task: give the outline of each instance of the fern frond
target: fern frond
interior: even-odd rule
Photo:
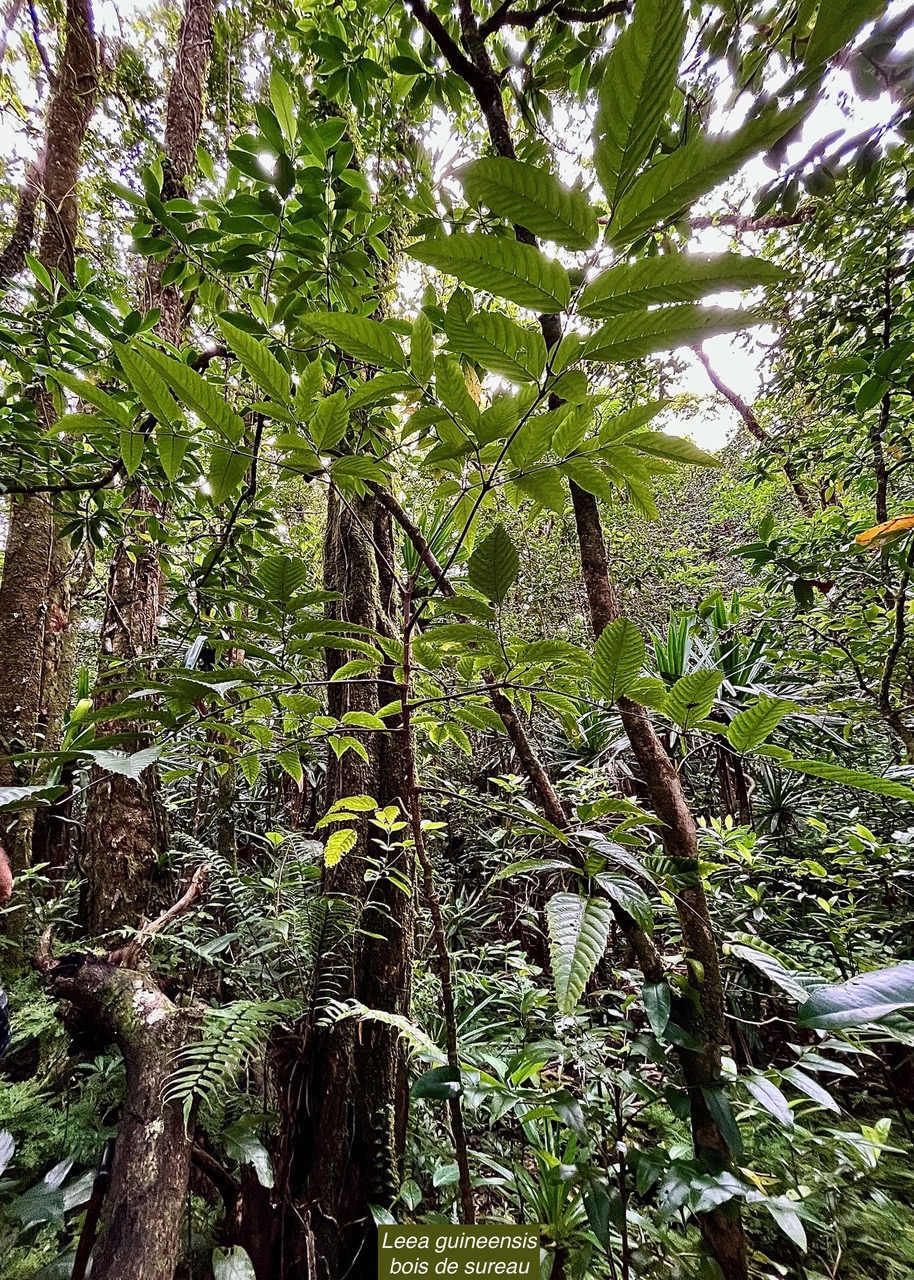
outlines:
[[[182,1049],[176,1056],[174,1068],[166,1082],[163,1095],[165,1102],[182,1106],[186,1118],[196,1104],[205,1105],[226,1090],[252,1056],[262,1049],[276,1024],[291,1018],[299,1011],[295,1002],[286,1000],[258,1002],[240,1000],[221,1008],[207,1010],[200,1038]]]

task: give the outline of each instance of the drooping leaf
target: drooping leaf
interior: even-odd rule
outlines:
[[[467,564],[467,574],[470,584],[498,605],[504,602],[519,573],[519,560],[517,552],[510,537],[502,525],[498,524],[487,537],[477,544]]]
[[[622,362],[643,357],[652,353],[694,343],[715,335],[742,329],[761,323],[763,318],[754,312],[719,308],[702,308],[687,303],[647,311],[640,311],[609,321],[587,340],[582,354],[584,359],[601,361],[607,363]]]
[[[44,369],[40,365],[36,371],[48,373],[57,382],[75,395],[81,400],[93,405],[105,416],[125,428],[129,428],[131,421],[131,413],[129,409],[93,382],[57,369]]]
[[[331,833],[327,840],[324,850],[324,863],[326,867],[331,868],[335,866],[342,860],[343,856],[353,848],[357,839],[357,832],[351,828],[341,828]]]
[[[410,351],[410,368],[413,375],[422,386],[427,386],[434,372],[434,351],[433,332],[430,320],[424,311],[420,311],[413,324]]]
[[[586,317],[604,318],[654,305],[697,301],[709,293],[753,287],[774,282],[784,275],[780,267],[762,259],[731,253],[716,255],[671,253],[609,268],[587,284],[580,297],[577,310]]]
[[[272,107],[287,144],[293,142],[296,135],[296,108],[291,88],[276,66],[271,69],[269,85],[270,98]]]
[[[141,355],[159,374],[164,381],[183,404],[219,433],[231,441],[237,441],[244,433],[244,421],[226,402],[224,397],[214,385],[186,364],[167,355],[159,350],[147,345],[142,348]]]
[[[659,159],[636,179],[616,208],[609,232],[612,243],[619,246],[632,243],[653,228],[663,224],[689,208],[693,202],[737,171],[743,163],[753,155],[770,147],[801,121],[809,108],[805,101],[780,111],[774,106],[753,115],[747,123],[730,136],[701,136],[670,154]]]
[[[176,428],[182,421],[181,411],[166,382],[145,356],[135,349],[117,342],[114,347],[123,370],[146,409],[162,427]]]
[[[763,1202],[774,1220],[784,1233],[800,1250],[805,1252],[807,1247],[807,1240],[806,1233],[800,1218],[796,1211],[795,1202],[784,1196],[778,1197],[766,1197]]]
[[[734,1155],[741,1155],[743,1150],[742,1139],[729,1099],[723,1087],[719,1086],[702,1087],[702,1094],[708,1109],[715,1121],[726,1143]]]
[[[613,702],[626,695],[637,679],[644,664],[645,650],[643,639],[636,625],[628,619],[618,618],[604,629],[596,643],[592,679],[594,690],[600,698]]]
[[[229,446],[215,445],[211,451],[207,474],[207,479],[210,489],[210,495],[215,506],[221,505],[238,487],[246,474],[251,463],[251,457],[248,451],[236,449]]]
[[[414,1099],[439,1100],[449,1100],[460,1096],[462,1092],[461,1074],[459,1067],[444,1066],[430,1069],[417,1078],[410,1089],[410,1096]]]
[[[550,951],[554,985],[559,1009],[566,1014],[573,1013],[588,981],[604,952],[612,918],[611,908],[608,901],[563,893],[554,895],[547,903],[546,912],[550,941]]]
[[[382,323],[363,316],[333,312],[309,312],[303,319],[307,327],[334,344],[358,361],[389,370],[403,369],[407,366],[403,351],[393,332]]]
[[[435,376],[436,388],[440,402],[453,416],[457,423],[476,439],[480,418],[480,411],[468,388],[466,376],[460,364],[451,357],[439,354],[435,362]]]
[[[571,288],[567,272],[558,261],[548,258],[537,249],[504,237],[477,233],[456,233],[415,243],[406,251],[410,256],[454,277],[460,281],[538,312],[553,313],[565,311],[570,303]]]
[[[616,40],[611,50],[600,86],[599,103],[594,132],[594,164],[608,203],[615,207],[639,167],[649,154],[675,88],[686,28],[686,11],[682,0],[637,0],[632,21]]]
[[[879,1021],[898,1011],[914,1008],[914,963],[909,962],[857,976],[844,983],[820,987],[812,991],[798,1012],[797,1019],[799,1025],[822,1030],[841,1030]]]
[[[794,1126],[794,1117],[786,1098],[777,1086],[760,1073],[754,1073],[744,1080],[747,1091],[758,1101],[760,1105],[777,1119],[783,1125],[788,1128]]]
[[[146,437],[143,432],[125,428],[119,432],[119,451],[127,475],[132,477],[139,468],[145,451]]]
[[[218,319],[219,326],[227,343],[254,382],[267,397],[287,405],[291,395],[291,384],[288,372],[263,342],[238,327],[225,317],[221,315]]]
[[[640,927],[648,933],[653,931],[653,913],[650,900],[642,888],[633,880],[617,871],[607,870],[597,874],[595,880],[606,895],[632,917]]]
[[[691,465],[719,468],[723,465],[720,460],[700,448],[687,438],[671,436],[661,432],[644,432],[626,436],[623,442],[625,446],[646,454]]]
[[[911,786],[864,771],[850,769],[824,761],[791,759],[778,759],[781,767],[809,776],[818,778],[841,785],[896,799],[914,802],[914,790]]]
[[[782,1078],[790,1083],[801,1092],[824,1108],[838,1114],[842,1113],[841,1108],[832,1095],[815,1080],[797,1067],[786,1067],[781,1072]]]
[[[212,1261],[215,1280],[256,1280],[256,1275],[253,1264],[248,1253],[240,1245],[226,1250],[218,1248],[214,1249]]]
[[[699,722],[707,718],[715,701],[716,695],[723,678],[723,673],[715,669],[704,669],[688,673],[677,680],[668,694],[664,707],[664,713],[679,726],[686,730],[694,728]]]
[[[323,397],[318,401],[309,421],[309,431],[315,448],[322,453],[335,448],[343,438],[349,425],[349,407],[347,403],[345,391],[339,390],[328,396]]]
[[[852,40],[857,31],[866,23],[880,15],[887,7],[886,0],[821,0],[817,15],[816,22],[806,48],[804,60],[809,67],[821,65]]]
[[[483,204],[495,214],[529,230],[538,236],[572,249],[586,249],[596,241],[598,230],[597,215],[583,191],[568,189],[547,171],[514,159],[499,157],[484,157],[466,166],[459,175],[468,201],[473,204]]]
[[[665,981],[653,983],[645,983],[642,989],[642,997],[650,1026],[654,1034],[658,1039],[662,1039],[670,1019],[671,1009],[671,994],[669,986]]]
[[[762,744],[794,706],[790,701],[762,695],[753,705],[738,713],[730,723],[727,732],[728,741],[738,752],[748,752]]]

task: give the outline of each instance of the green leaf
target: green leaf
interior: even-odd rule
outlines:
[[[751,751],[762,744],[795,705],[790,701],[763,695],[752,705],[734,717],[727,730],[727,738],[733,748],[741,753]]]
[[[119,452],[128,476],[133,476],[141,464],[145,450],[146,438],[143,432],[124,428],[119,432]]]
[[[180,473],[188,444],[188,439],[183,433],[174,430],[166,424],[156,423],[155,438],[157,450],[161,464],[166,476],[170,481],[174,481]]]
[[[787,759],[779,760],[781,767],[809,776],[819,778],[833,783],[900,800],[914,801],[914,790],[911,786],[863,771],[849,769],[829,762],[821,761]]]
[[[610,227],[609,236],[613,244],[620,246],[632,243],[649,231],[687,210],[695,200],[735,173],[745,161],[758,152],[770,147],[802,120],[809,108],[809,103],[802,103],[779,112],[774,106],[753,115],[747,123],[730,136],[701,136],[670,154],[659,159],[637,178],[617,207]]]
[[[480,233],[455,233],[414,243],[407,251],[410,256],[456,278],[461,282],[481,289],[531,310],[550,314],[565,311],[571,300],[571,287],[567,272],[558,261],[548,258],[535,248],[506,238]]]
[[[491,601],[500,604],[505,600],[519,573],[519,560],[517,552],[510,537],[502,525],[498,524],[487,537],[478,543],[467,565],[467,576],[472,586],[483,593]]]
[[[251,463],[250,452],[240,451],[228,446],[217,445],[212,448],[207,473],[207,479],[210,489],[210,496],[215,505],[221,505],[236,489],[246,474]]]
[[[249,1255],[244,1248],[238,1246],[225,1250],[218,1248],[214,1249],[212,1257],[214,1280],[256,1280],[256,1275],[253,1264]]]
[[[436,388],[439,400],[458,423],[476,438],[480,417],[480,411],[469,391],[463,369],[457,361],[450,356],[440,355],[435,359],[435,372]]]
[[[342,828],[330,833],[324,849],[324,863],[326,867],[331,868],[339,863],[345,854],[353,848],[357,840],[357,832],[351,828]]]
[[[559,1008],[562,1013],[572,1014],[589,980],[604,952],[612,918],[610,903],[602,899],[588,898],[573,894],[554,894],[545,907],[550,940],[550,951],[554,985]]]
[[[150,346],[142,348],[142,356],[152,366],[185,406],[195,412],[205,423],[234,443],[244,435],[244,420],[229,407],[220,391],[210,382],[189,366]]]
[[[541,507],[552,511],[559,515],[563,514],[567,499],[567,489],[559,473],[553,468],[544,468],[513,479],[513,484],[526,496],[530,498]]]
[[[688,673],[676,681],[669,693],[664,705],[664,713],[683,729],[688,730],[708,717],[715,701],[716,695],[723,678],[723,673],[716,669],[706,669]]]
[[[91,750],[84,752],[102,770],[136,780],[149,767],[159,758],[162,748],[158,746],[153,746],[129,755],[121,751]]]
[[[795,1207],[795,1202],[784,1196],[778,1197],[767,1197],[762,1201],[774,1220],[788,1238],[801,1250],[805,1252],[807,1247],[807,1240],[806,1233]]]
[[[412,374],[422,386],[427,386],[431,379],[434,369],[434,343],[431,323],[425,312],[420,310],[413,324],[410,349],[410,366]]]
[[[617,903],[627,914],[631,916],[642,929],[649,933],[653,931],[653,914],[650,901],[645,893],[636,882],[616,871],[607,870],[596,874],[595,881],[611,900]]]
[[[58,786],[36,785],[0,787],[0,811],[9,812],[32,808],[41,805],[51,803],[64,793],[66,788]]]
[[[582,358],[608,363],[632,360],[663,350],[670,350],[683,345],[691,345],[714,335],[746,328],[762,322],[762,318],[755,312],[717,308],[702,308],[687,303],[631,314],[609,321],[586,341]]]
[[[291,396],[291,387],[289,374],[265,344],[221,316],[217,321],[227,343],[254,382],[268,398],[276,400],[283,404],[288,404]]]
[[[627,188],[638,168],[649,154],[675,88],[686,28],[686,13],[682,0],[637,0],[632,21],[617,39],[611,50],[600,86],[599,101],[594,134],[594,164],[608,203],[613,208]]]
[[[838,1114],[842,1113],[841,1108],[832,1095],[807,1074],[796,1067],[788,1067],[781,1070],[782,1079],[787,1081],[801,1092],[824,1108]]]
[[[587,284],[580,297],[577,310],[582,316],[602,318],[659,304],[697,301],[710,292],[748,288],[775,282],[783,277],[783,269],[765,260],[732,253],[717,255],[671,253],[609,268]]]
[[[444,1066],[431,1069],[419,1076],[410,1089],[410,1095],[412,1099],[449,1100],[460,1096],[462,1092],[461,1074],[459,1067]]]
[[[303,561],[285,554],[275,554],[264,558],[256,571],[257,579],[266,590],[271,601],[284,605],[289,605],[308,580],[309,570]]]
[[[484,204],[495,214],[527,229],[538,236],[572,249],[586,249],[595,243],[598,233],[597,215],[582,191],[568,189],[547,171],[511,158],[487,157],[468,164],[459,175],[467,200],[475,205]]]
[[[719,459],[701,449],[690,440],[686,438],[670,436],[662,432],[646,432],[626,436],[623,442],[626,448],[632,448],[649,455],[693,465],[718,468],[723,465]]]
[[[671,1015],[671,994],[669,986],[665,981],[654,983],[645,983],[642,989],[642,997],[650,1026],[654,1034],[658,1039],[662,1039]]]
[[[625,695],[638,678],[645,659],[645,649],[643,639],[636,625],[628,619],[618,618],[604,629],[597,641],[595,648],[592,681],[594,689],[598,696],[608,701],[614,702]]]
[[[798,1011],[797,1022],[801,1026],[822,1030],[836,1031],[877,1022],[899,1011],[914,1008],[914,963],[909,962],[863,974],[837,985],[823,986],[813,991]]]
[[[848,43],[864,24],[877,17],[887,8],[886,0],[821,0],[816,21],[805,52],[804,60],[807,65],[813,67],[823,64]]]
[[[291,88],[276,66],[271,69],[269,86],[270,98],[273,109],[287,143],[292,143],[296,136],[296,107]]]
[[[540,331],[521,326],[499,312],[482,312],[465,320],[451,310],[446,314],[446,330],[450,345],[488,370],[516,383],[536,382],[542,374],[546,360],[546,349]]]
[[[135,349],[116,342],[114,347],[123,370],[147,411],[154,417],[160,426],[175,428],[182,420],[181,411],[166,382],[148,360]]]
[[[723,1138],[734,1155],[741,1155],[743,1150],[741,1137],[728,1096],[721,1086],[714,1087],[702,1087],[701,1091],[709,1112],[715,1121]]]
[[[321,452],[325,452],[336,447],[344,436],[349,424],[349,411],[345,391],[341,390],[319,400],[309,422],[309,430],[316,449]]]
[[[307,313],[303,320],[307,327],[337,346],[355,359],[366,364],[390,370],[402,369],[407,367],[403,351],[393,332],[382,323],[362,316],[334,312],[318,313]]]
[[[94,383],[57,369],[47,369],[47,374],[81,400],[94,405],[107,417],[125,428],[129,428],[132,415],[126,407]]]
[[[763,1075],[756,1073],[744,1080],[745,1087],[761,1106],[776,1118],[783,1125],[789,1128],[794,1126],[794,1117],[786,1098],[779,1088]]]

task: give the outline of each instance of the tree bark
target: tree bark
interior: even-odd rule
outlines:
[[[110,1184],[92,1266],[92,1280],[172,1280],[178,1260],[191,1150],[181,1108],[163,1103],[163,1090],[174,1065],[174,1055],[187,1043],[199,1020],[196,1011],[179,1008],[164,996],[152,977],[91,958],[58,965],[50,973],[53,994],[71,1004],[82,1032],[89,1026],[119,1046],[127,1071]]]
[[[83,862],[87,878],[84,921],[89,933],[98,934],[132,922],[147,911],[163,889],[160,862],[167,843],[167,822],[156,769],[150,766],[138,780],[93,769],[88,795]],[[146,487],[139,485],[132,500],[134,529],[130,529],[118,546],[110,571],[102,631],[98,707],[116,702],[119,690],[143,685],[154,663],[164,588],[161,565],[156,547],[133,536],[144,532],[149,515],[163,515],[162,505]],[[166,107],[163,201],[186,195],[186,182],[194,167],[203,114],[203,100],[212,47],[213,0],[186,0]],[[183,296],[177,285],[161,285],[165,262],[152,261],[145,279],[145,308],[161,312],[155,331],[175,347],[180,345],[184,329]],[[100,733],[131,733],[136,750],[148,741],[144,724],[115,722],[100,727]]]
[[[324,1021],[321,1015],[328,999],[354,999],[373,1009],[409,1015],[414,922],[412,857],[403,847],[381,848],[365,815],[357,822],[357,843],[335,867],[326,870],[323,884],[329,925],[314,977],[313,1008],[301,1037],[276,1064],[284,1126],[280,1165],[288,1209],[275,1241],[272,1265],[259,1279],[373,1280],[377,1271],[376,1236],[369,1206],[390,1204],[399,1191],[408,1106],[406,1058],[396,1030],[382,1022]],[[392,545],[388,513],[380,512],[374,498],[345,498],[331,489],[325,537],[325,587],[340,594],[342,600],[327,607],[332,616],[391,635]],[[352,751],[329,757],[328,802],[347,795],[369,794],[381,805],[405,804],[404,760],[398,734],[354,730],[367,751],[367,761]],[[390,666],[377,676],[329,684],[329,712],[339,718],[349,710],[373,713],[400,695]],[[329,676],[354,654],[329,649]],[[390,877],[391,872],[405,884],[401,888]]]
[[[0,591],[0,785],[14,785],[29,781],[29,770],[15,767],[9,753],[54,748],[67,698],[70,674],[65,665],[65,634],[70,624],[70,546],[59,535],[55,510],[49,496],[14,497],[10,502],[8,535]],[[81,150],[95,101],[98,71],[92,12],[89,0],[67,0],[64,45],[47,117],[43,170],[44,223],[37,257],[48,270],[70,281],[73,273],[78,215],[76,192]],[[26,813],[18,822],[4,821],[3,828],[16,872],[29,863],[32,816]],[[41,388],[33,396],[38,417],[51,427],[55,416],[50,398]]]

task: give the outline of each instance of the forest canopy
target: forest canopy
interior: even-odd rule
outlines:
[[[457,0],[10,2],[0,26],[0,1274],[19,1280],[375,1280],[379,1230],[483,1224],[541,1228],[542,1280],[901,1280],[914,1275],[914,401],[914,292],[914,10],[897,0]]]

